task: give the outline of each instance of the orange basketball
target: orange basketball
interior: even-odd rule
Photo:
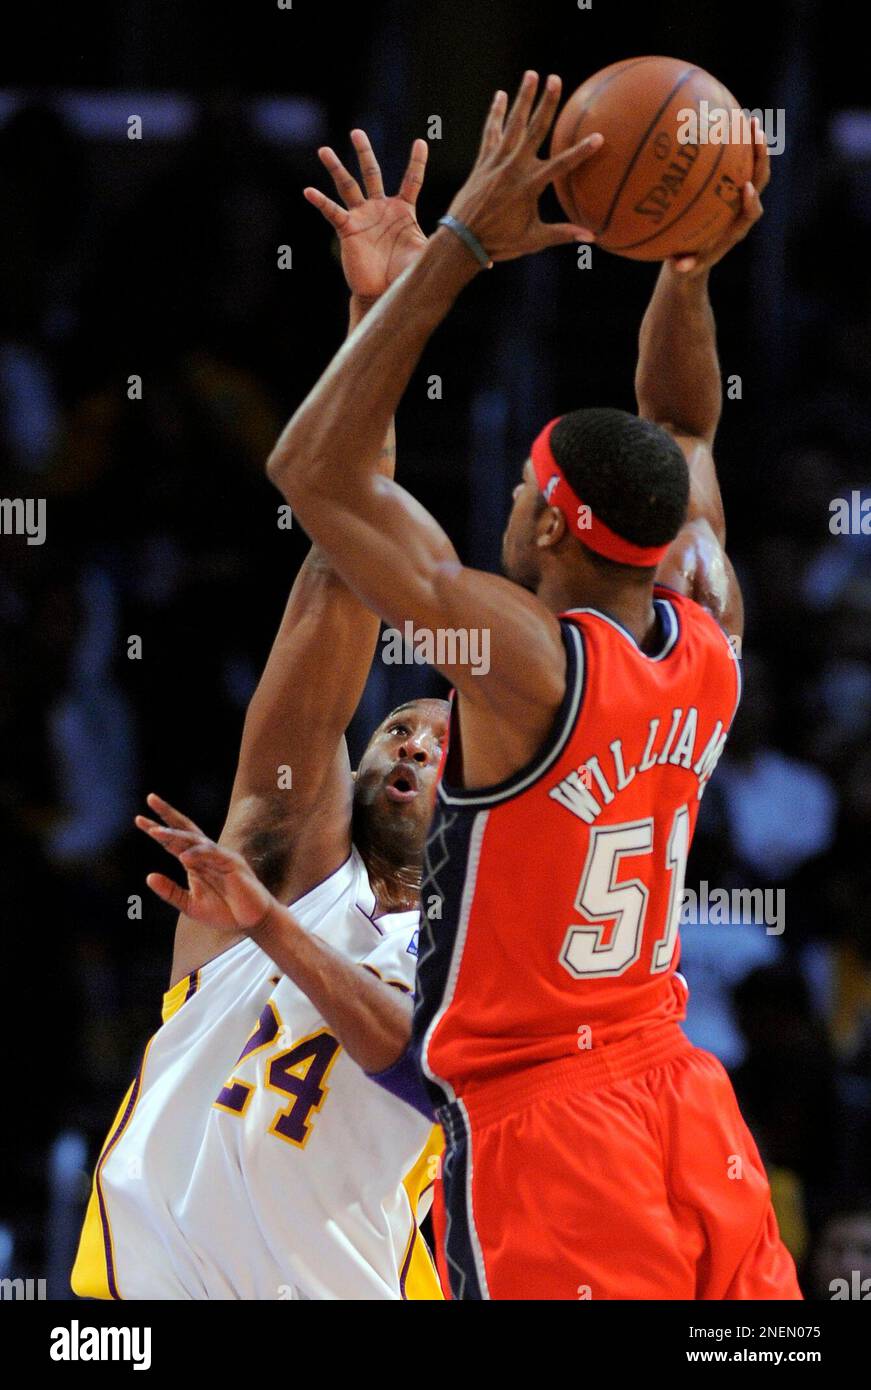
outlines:
[[[588,162],[553,184],[568,218],[595,231],[597,246],[633,259],[656,260],[696,251],[717,238],[740,208],[741,187],[752,176],[753,156],[750,124],[733,96],[716,78],[694,64],[667,57],[650,56],[630,59],[608,66],[588,79],[566,102],[555,125],[550,152],[555,155],[594,131],[602,132],[605,144]]]

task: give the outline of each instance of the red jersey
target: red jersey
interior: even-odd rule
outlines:
[[[567,688],[550,737],[534,763],[499,785],[481,791],[452,787],[448,752],[426,852],[413,1042],[435,1108],[505,1074],[639,1034],[650,1025],[685,1016],[686,986],[676,973],[679,957],[678,931],[686,862],[702,794],[719,759],[740,697],[740,667],[727,637],[710,614],[686,597],[657,585],[654,601],[662,635],[658,651],[647,656],[617,620],[588,607],[559,615],[567,657]]]

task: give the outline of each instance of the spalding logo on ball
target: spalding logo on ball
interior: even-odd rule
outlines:
[[[632,259],[656,260],[700,250],[723,233],[739,209],[743,184],[753,175],[752,131],[746,115],[728,90],[707,71],[678,59],[651,56],[630,59],[608,66],[587,80],[567,101],[554,128],[551,151],[554,156],[596,130],[604,135],[604,145],[592,158],[570,174],[553,183],[567,217],[595,232],[597,246]]]

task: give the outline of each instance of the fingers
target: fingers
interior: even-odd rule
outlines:
[[[488,114],[485,120],[479,152],[479,160],[494,150],[500,144],[503,134],[505,114],[507,107],[507,93],[499,89],[495,94]]]
[[[188,913],[190,906],[190,894],[164,875],[157,873],[152,873],[146,876],[146,883],[150,890],[163,901],[182,913]]]
[[[746,236],[750,229],[761,216],[763,211],[760,196],[770,177],[770,162],[766,137],[759,119],[754,116],[751,121],[751,132],[753,140],[753,156],[754,162],[753,177],[744,184],[741,191],[741,208],[730,238],[730,244],[735,244]]]
[[[304,197],[322,213],[340,235],[349,219],[349,211],[363,204],[367,198],[376,199],[385,198],[385,193],[380,166],[365,131],[358,128],[351,131],[351,140],[357,154],[366,195],[331,147],[322,147],[317,154],[333,179],[337,192],[346,204],[344,208],[314,187],[304,188]],[[423,182],[429,148],[424,140],[416,139],[413,143],[408,165],[398,195],[414,207]]]
[[[418,138],[413,143],[408,165],[405,172],[399,192],[399,197],[411,205],[415,206],[420,189],[423,183],[429,148],[425,140]]]
[[[348,209],[356,207],[365,201],[363,194],[355,178],[350,173],[331,147],[324,147],[318,149],[318,155],[322,163],[331,176],[337,191]]]
[[[367,196],[371,198],[380,198],[384,196],[384,187],[380,167],[368,137],[362,129],[353,129],[351,133],[351,140],[358,157],[358,161]]]
[[[511,149],[520,141],[526,129],[539,81],[538,74],[529,69],[524,75],[520,84],[516,98],[504,126],[503,135],[503,144],[506,149]]]
[[[543,92],[537,107],[529,122],[527,130],[527,143],[535,152],[539,149],[553,121],[562,89],[562,80],[552,73],[547,78]]]
[[[539,229],[535,247],[530,249],[538,250],[573,242],[594,242],[594,235],[591,231],[576,224],[566,223],[542,223]]]
[[[702,273],[718,262],[723,256],[743,239],[762,215],[763,210],[760,195],[770,176],[770,162],[767,142],[760,120],[754,116],[750,122],[750,132],[753,145],[753,178],[745,183],[740,190],[740,207],[734,219],[719,240],[696,254],[688,254],[670,258],[670,263],[675,271],[683,275]]]
[[[763,192],[770,178],[770,156],[767,139],[760,121],[754,115],[752,122],[754,164],[752,182],[759,195]]]
[[[748,181],[742,188],[742,206],[739,221],[741,236],[745,235],[750,228],[761,216],[763,211],[759,193],[752,181]]]
[[[670,264],[677,273],[684,275],[692,275],[705,272],[723,258],[725,254],[743,240],[762,215],[763,209],[760,197],[761,188],[754,178],[743,185],[740,191],[740,207],[730,225],[717,241],[695,254],[688,254],[670,258]],[[754,144],[754,173],[761,173],[764,188],[769,176],[769,160],[765,137],[758,119],[754,117],[750,126]]]
[[[594,155],[603,146],[604,138],[600,132],[593,132],[578,143],[569,147],[558,155],[542,162],[541,168],[533,184],[534,190],[539,193],[556,177],[563,175],[578,167]]]
[[[741,190],[741,208],[725,234],[710,246],[694,254],[684,254],[668,258],[673,269],[682,276],[705,272],[720,260],[745,237],[762,214],[762,207],[757,191],[749,180]]]
[[[199,842],[182,849],[178,856],[186,869],[202,874],[205,878],[223,877],[240,869],[247,870],[248,866],[241,856],[226,850],[212,842]]]
[[[225,851],[216,845],[196,846],[182,854],[181,861],[192,883],[198,882],[220,899],[230,912],[239,927],[247,931],[264,919],[271,907],[278,905],[241,856],[232,851]]]
[[[158,795],[153,792],[146,797],[147,803],[161,818],[166,824],[177,829],[186,829],[201,835],[204,834],[195,823]]]
[[[317,188],[309,186],[303,190],[304,197],[314,206],[318,209],[339,235],[341,233],[350,216],[349,212],[324,194]]]
[[[711,255],[717,259],[728,250],[744,239],[752,227],[762,214],[762,206],[758,192],[752,181],[746,181],[741,190],[741,206],[732,224],[720,242],[710,248]]]
[[[199,830],[179,830],[160,825],[143,816],[137,816],[135,820],[136,826],[154,839],[165,849],[179,859],[182,854],[196,844],[209,843]]]

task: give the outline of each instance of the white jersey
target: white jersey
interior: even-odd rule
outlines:
[[[165,996],[162,1025],[147,1045],[140,1068],[101,1152],[71,1283],[82,1296],[128,1299],[363,1299],[441,1298],[438,1279],[418,1226],[429,1204],[441,1145],[440,1134],[418,1113],[371,1081],[344,1051],[310,1002],[255,943],[246,937],[179,983]],[[403,989],[413,989],[419,913],[408,911],[374,919],[375,901],[364,862],[355,848],[344,865],[293,905],[294,915],[311,933]]]

